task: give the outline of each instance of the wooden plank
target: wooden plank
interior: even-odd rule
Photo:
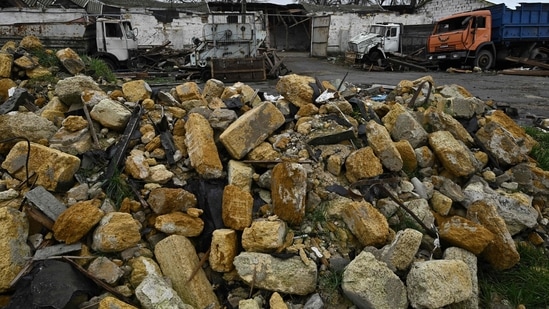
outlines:
[[[53,221],[57,219],[59,215],[67,209],[65,205],[58,200],[49,192],[43,187],[39,186],[29,191],[25,194],[25,198],[31,203],[39,209],[49,218]]]
[[[408,62],[392,58],[387,58],[387,61],[391,62],[391,63],[400,65],[426,72],[428,71],[428,69],[420,65],[418,65]]]
[[[503,70],[499,72],[499,73],[507,75],[511,75],[530,76],[540,76],[545,77],[549,76],[549,70],[530,70],[510,69],[506,69],[508,70]]]
[[[61,256],[71,252],[78,251],[82,249],[82,243],[69,244],[71,245],[63,244],[59,244],[46,247],[37,250],[33,258],[34,261],[47,259],[53,256]]]
[[[549,70],[549,64],[539,61],[533,60],[528,58],[524,58],[514,57],[509,56],[505,58],[506,60],[514,62],[528,65],[535,66],[548,70]]]

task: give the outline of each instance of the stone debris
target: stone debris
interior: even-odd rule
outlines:
[[[471,297],[473,292],[471,274],[466,263],[461,260],[455,259],[450,260],[435,260],[416,262],[412,265],[406,278],[407,286],[407,295],[412,307],[417,308],[440,308],[454,303],[458,303],[466,300]]]
[[[182,82],[171,89],[153,90],[145,80],[128,80],[107,87],[84,75],[80,60],[68,49],[56,53],[69,75],[44,88],[26,88],[22,78],[46,74],[28,53],[10,53],[5,48],[0,57],[0,137],[0,177],[0,255],[0,291],[11,296],[9,308],[30,307],[33,299],[43,301],[29,289],[33,280],[45,280],[38,267],[75,280],[75,269],[94,279],[80,287],[87,297],[81,301],[102,308],[311,308],[478,308],[477,259],[500,271],[518,264],[517,242],[539,246],[547,243],[549,172],[540,169],[529,155],[536,142],[505,113],[476,98],[458,85],[436,86],[429,76],[413,81],[403,81],[377,101],[354,86],[341,93],[330,82],[293,74],[281,77],[275,88],[281,96],[262,96],[250,86],[239,82],[229,86],[212,78],[201,87],[193,81]],[[342,281],[329,288],[321,281],[339,273]],[[73,296],[64,294],[54,302],[67,302]],[[425,95],[424,84],[429,83],[434,88]]]
[[[373,254],[363,250],[358,256],[349,263],[344,272],[341,286],[346,296],[355,304],[360,308],[392,308],[403,309],[408,308],[408,297],[406,287],[400,278],[383,262],[376,259]]]

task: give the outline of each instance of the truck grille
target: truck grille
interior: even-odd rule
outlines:
[[[358,51],[358,47],[357,44],[353,43],[349,43],[349,51],[356,52]]]
[[[449,45],[447,46],[443,46],[445,47],[439,46],[435,47],[435,52],[443,52],[454,51],[456,50],[456,46],[454,45]]]

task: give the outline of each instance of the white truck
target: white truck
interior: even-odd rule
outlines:
[[[76,20],[52,22],[23,22],[12,25],[0,24],[0,46],[10,40],[17,41],[28,35],[33,35],[39,38],[46,48],[57,49],[70,47],[78,53],[104,60],[112,69],[128,67],[132,59],[138,55],[137,29],[132,28],[131,22],[118,16],[84,16]]]
[[[381,66],[384,59],[386,59],[391,55],[403,55],[416,52],[426,46],[427,39],[432,30],[433,25],[405,25],[397,23],[377,23],[371,25],[368,31],[360,33],[349,40],[348,47],[347,57],[354,57],[356,62],[361,63],[369,61],[377,64]]]

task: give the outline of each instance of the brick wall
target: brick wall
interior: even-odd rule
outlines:
[[[418,11],[418,14],[424,14],[434,22],[441,18],[452,14],[474,10],[493,5],[495,4],[489,1],[481,0],[432,0],[426,5]]]

